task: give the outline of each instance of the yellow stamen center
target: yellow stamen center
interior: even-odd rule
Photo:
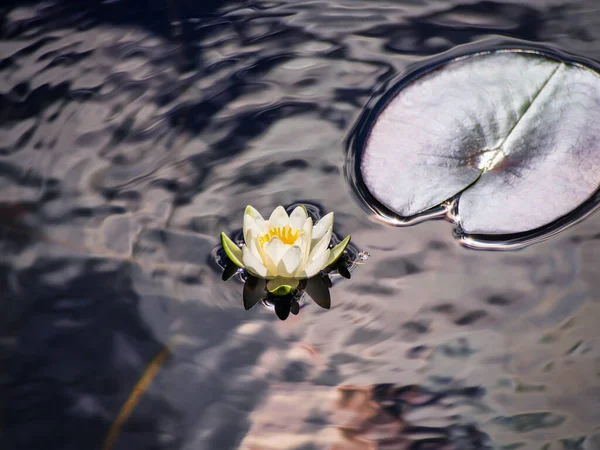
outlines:
[[[260,245],[263,245],[268,242],[274,237],[277,237],[285,244],[291,245],[294,244],[301,234],[301,230],[296,229],[295,231],[290,225],[283,227],[274,227],[270,228],[268,232],[259,238]]]

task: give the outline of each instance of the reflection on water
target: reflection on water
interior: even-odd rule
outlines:
[[[368,101],[386,91],[393,79],[433,55],[464,43],[483,47],[490,36],[529,39],[600,61],[600,14],[594,1],[532,0],[518,6],[502,2],[382,1],[213,3],[184,1],[158,2],[28,2],[7,1],[0,8],[0,172],[2,236],[0,258],[0,447],[8,449],[103,449],[358,448],[482,448],[490,447],[527,449],[598,448],[600,345],[598,334],[600,276],[597,214],[554,238],[521,251],[498,254],[460,249],[448,234],[448,223],[432,222],[400,230],[373,222],[361,209],[343,175],[345,140]],[[318,205],[320,211],[335,211],[340,235],[348,235],[372,256],[349,280],[334,285],[330,311],[311,304],[283,323],[267,310],[245,311],[241,305],[241,283],[223,283],[212,253],[220,231],[235,229],[247,203],[266,210],[296,202]]]
[[[444,427],[444,416],[454,409],[456,403],[475,404],[482,393],[478,388],[452,389],[441,392],[434,392],[417,385],[396,386],[392,384],[379,384],[371,387],[344,386],[334,391],[317,387],[298,392],[304,398],[309,398],[310,411],[306,426],[299,427],[297,423],[286,423],[285,419],[296,402],[306,403],[299,398],[281,392],[279,396],[269,400],[269,409],[279,412],[277,417],[258,417],[242,444],[243,449],[303,448],[302,445],[339,450],[384,449],[409,449],[413,450],[438,449],[491,449],[487,436],[473,424],[455,422]],[[294,434],[286,437],[285,442],[278,442],[278,436],[289,431],[284,429],[283,423],[292,428]],[[410,417],[427,417],[427,422],[417,418],[418,425],[414,425]],[[440,410],[445,410],[445,414],[440,414]]]

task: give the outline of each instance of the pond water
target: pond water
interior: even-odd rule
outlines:
[[[197,2],[189,1],[6,1],[0,8],[0,245],[0,448],[5,449],[385,449],[600,449],[600,213],[547,240],[516,252],[479,252],[458,246],[447,222],[433,221],[398,229],[375,220],[362,206],[344,172],[348,139],[369,102],[383,94],[399,76],[460,45],[467,52],[507,45],[542,46],[600,62],[600,9],[595,0],[481,1],[315,1]],[[247,203],[267,215],[277,206],[305,203],[321,214],[334,211],[336,235],[351,234],[356,249],[369,252],[371,258],[354,268],[351,280],[334,279],[330,311],[307,301],[299,314],[282,321],[261,305],[245,312],[240,281],[223,282],[215,256],[220,232],[238,233]]]

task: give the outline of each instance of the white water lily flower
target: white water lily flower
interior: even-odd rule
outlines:
[[[289,216],[283,206],[278,206],[266,221],[257,210],[251,206],[246,207],[243,222],[243,231],[245,246],[240,248],[223,233],[221,235],[222,244],[230,260],[240,267],[244,268],[255,277],[267,279],[267,290],[277,295],[286,295],[298,286],[298,280],[311,278],[333,263],[342,255],[350,240],[350,235],[331,250],[329,246],[332,235],[333,213],[327,214],[314,225],[303,206],[297,206]]]

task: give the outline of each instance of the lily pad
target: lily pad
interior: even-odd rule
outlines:
[[[565,217],[575,209],[593,198],[600,184],[600,77],[597,72],[580,64],[567,62],[536,52],[511,50],[474,54],[452,60],[402,85],[395,95],[379,109],[361,149],[357,151],[356,166],[369,194],[386,209],[397,215],[396,225],[413,224],[416,218],[445,217],[457,225],[459,233],[493,239],[498,236],[516,235],[542,229]]]

